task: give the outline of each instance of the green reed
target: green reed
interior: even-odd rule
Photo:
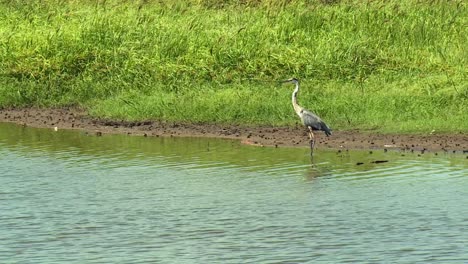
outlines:
[[[281,86],[277,81],[294,76],[302,80],[302,89],[299,100],[302,105],[317,112],[335,129],[376,129],[389,132],[468,131],[467,36],[467,9],[464,1],[404,1],[274,1],[216,1],[212,0],[170,1],[31,1],[27,4],[12,0],[0,2],[0,107],[27,106],[56,107],[74,105],[86,107],[94,115],[112,118],[135,119],[151,119],[194,122],[229,123],[252,125],[293,125],[297,120],[290,105],[291,86]]]

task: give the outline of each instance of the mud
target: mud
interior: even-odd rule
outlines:
[[[11,122],[26,126],[48,128],[52,131],[64,129],[76,129],[85,131],[90,135],[100,136],[104,134],[115,133],[142,136],[169,136],[192,137],[205,137],[237,139],[245,144],[261,146],[284,147],[309,147],[308,135],[303,126],[298,124],[294,127],[271,127],[261,126],[251,127],[232,125],[193,124],[153,121],[132,122],[119,120],[110,120],[90,117],[84,110],[74,108],[44,109],[30,108],[26,109],[0,109],[0,122]],[[333,131],[333,135],[327,138],[322,132],[316,132],[316,148],[335,149],[339,150],[354,149],[400,150],[421,153],[428,151],[435,152],[468,153],[468,134],[464,133],[450,134],[420,134],[416,135],[398,134],[383,134],[357,130],[353,131]]]

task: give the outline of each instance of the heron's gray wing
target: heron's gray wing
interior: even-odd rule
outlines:
[[[305,126],[309,126],[314,130],[320,130],[325,131],[327,135],[331,135],[331,129],[321,120],[322,119],[309,110],[303,109],[302,114],[302,120]]]
[[[305,109],[303,109],[302,112],[302,119],[303,123],[305,126],[309,126],[315,129],[321,129],[318,127],[322,121],[317,115],[310,111]]]

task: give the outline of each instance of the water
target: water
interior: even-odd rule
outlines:
[[[419,157],[415,154],[368,152],[337,153],[318,150],[312,164],[307,149],[245,147],[236,142],[224,140],[132,137],[120,135],[97,137],[78,132],[35,129],[0,123],[0,263],[350,263],[468,263],[468,162],[465,156],[427,153]],[[370,163],[376,160],[389,160],[380,164]]]

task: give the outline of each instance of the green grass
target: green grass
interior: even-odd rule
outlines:
[[[292,86],[281,86],[277,81],[294,76],[301,79],[300,104],[316,112],[336,130],[358,129],[388,132],[468,132],[468,51],[468,14],[466,4],[462,1],[321,1],[249,0],[239,1],[192,0],[182,1],[29,1],[27,5],[20,1],[0,1],[0,107],[41,107],[82,106],[95,116],[133,120],[151,119],[190,122],[229,123],[249,125],[291,125],[298,121],[289,102]]]

